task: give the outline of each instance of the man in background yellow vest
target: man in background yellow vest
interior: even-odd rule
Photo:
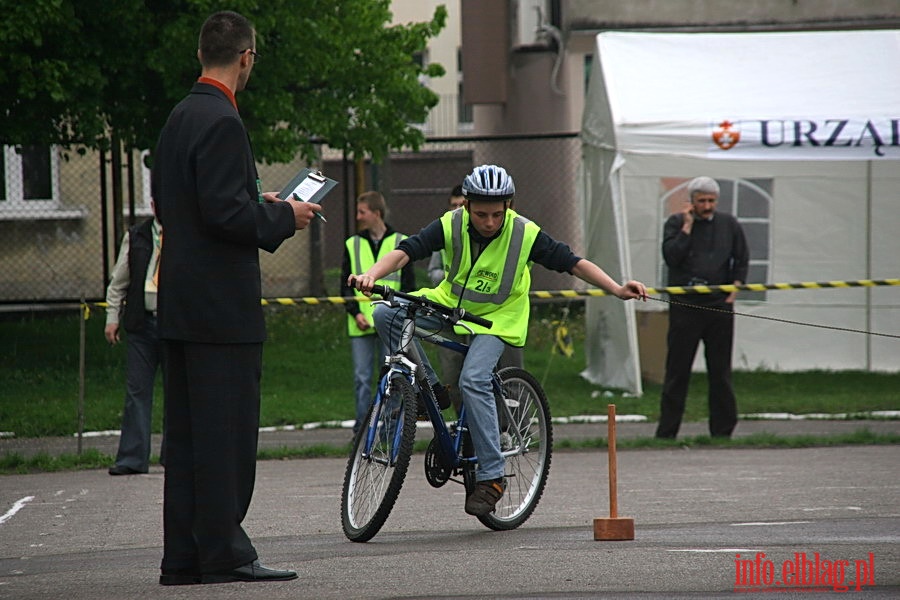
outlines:
[[[394,230],[385,220],[387,209],[386,202],[381,192],[369,191],[360,195],[356,204],[357,233],[346,240],[342,268],[342,296],[363,296],[360,292],[346,283],[351,273],[365,272],[379,259],[398,246],[407,236]],[[372,399],[372,379],[388,351],[375,332],[372,316],[373,308],[371,302],[348,302],[346,306],[347,314],[347,329],[350,336],[356,409],[353,433],[357,432],[364,421]],[[413,263],[409,262],[399,273],[388,273],[376,283],[403,291],[411,291],[416,287]]]
[[[491,383],[491,374],[506,345],[522,347],[526,340],[530,307],[530,262],[561,272],[567,272],[623,300],[646,297],[646,287],[635,280],[620,285],[593,262],[575,255],[567,245],[552,238],[531,221],[517,214],[509,207],[515,192],[514,182],[504,168],[493,165],[481,165],[465,178],[462,187],[466,200],[463,208],[448,212],[415,235],[403,240],[397,249],[389,252],[369,269],[350,276],[347,282],[369,296],[377,281],[414,261],[429,257],[433,251],[444,251],[448,267],[445,278],[433,289],[422,290],[430,299],[448,306],[464,308],[468,312],[492,321],[492,329],[471,325],[474,334],[464,361],[459,383],[463,401],[470,415],[468,425],[478,462],[475,487],[465,500],[466,514],[481,516],[491,513],[505,491],[505,460],[501,453],[497,411]],[[379,304],[373,314],[380,335],[391,348],[396,348],[405,311],[403,306],[394,308]],[[426,377],[433,386],[437,383],[436,373],[426,361]],[[432,316],[420,319],[425,328],[439,329]]]

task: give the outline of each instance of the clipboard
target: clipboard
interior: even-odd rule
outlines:
[[[279,197],[283,199],[291,199],[295,193],[302,201],[319,204],[324,198],[338,183],[338,182],[325,176],[319,171],[314,171],[308,168],[304,168],[290,181],[280,193]]]

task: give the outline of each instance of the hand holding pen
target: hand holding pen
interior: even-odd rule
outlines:
[[[316,217],[320,219],[323,223],[327,223],[326,217],[319,212],[321,210],[321,206],[316,204],[312,204],[311,206],[319,206],[319,210],[314,213]],[[292,195],[292,199],[298,202],[305,203],[295,191]]]
[[[314,215],[318,215],[324,221],[326,220],[319,213],[322,209],[321,205],[314,203],[305,202],[295,198],[285,200],[280,198],[276,193],[263,193],[265,202],[288,202],[292,209],[294,216],[296,230],[301,230],[308,226],[314,217]],[[292,199],[297,201],[288,201]]]

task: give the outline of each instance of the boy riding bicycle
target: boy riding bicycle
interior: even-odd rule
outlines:
[[[436,288],[419,290],[431,300],[452,307],[457,307],[494,322],[490,329],[471,324],[474,333],[460,374],[459,388],[469,415],[469,430],[478,463],[475,487],[465,500],[466,514],[480,516],[492,512],[505,490],[505,461],[501,453],[497,410],[493,392],[491,374],[506,344],[521,348],[525,344],[530,310],[530,263],[536,263],[553,270],[569,273],[623,300],[638,298],[646,300],[646,287],[635,280],[620,286],[595,263],[575,255],[567,245],[542,232],[539,226],[511,209],[510,203],[515,193],[514,182],[503,167],[482,164],[466,177],[462,185],[465,202],[463,207],[446,213],[416,234],[407,238],[364,273],[350,276],[347,283],[369,296],[378,280],[400,269],[409,262],[427,258],[436,250],[444,256],[446,276]],[[376,329],[389,349],[397,348],[404,307],[394,308],[379,304],[374,313]],[[426,377],[433,386],[439,381],[426,359]]]

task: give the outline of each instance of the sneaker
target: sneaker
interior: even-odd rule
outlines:
[[[471,494],[467,496],[465,504],[465,513],[475,516],[483,516],[493,512],[496,504],[502,497],[506,487],[506,482],[501,478],[497,479],[477,482]]]

